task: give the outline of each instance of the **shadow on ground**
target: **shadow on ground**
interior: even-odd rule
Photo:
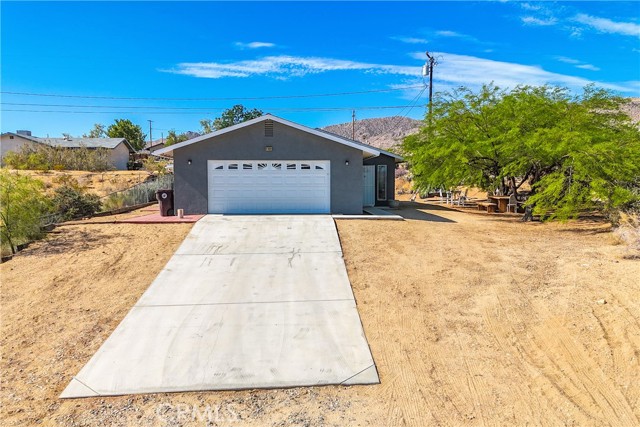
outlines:
[[[28,248],[21,252],[20,255],[25,257],[36,256],[49,256],[62,254],[71,251],[87,251],[106,244],[110,240],[117,236],[112,235],[108,235],[97,230],[88,231],[66,227],[65,229],[50,234],[45,239],[31,243]]]
[[[455,221],[426,211],[455,212],[455,210],[441,206],[430,204],[415,202],[402,202],[399,209],[394,212],[406,219],[423,221],[447,223],[455,223]]]

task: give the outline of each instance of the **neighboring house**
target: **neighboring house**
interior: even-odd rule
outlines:
[[[395,195],[394,172],[395,164],[404,160],[399,156],[325,131],[313,129],[269,114],[158,150],[155,154],[165,154],[172,151],[174,156],[175,208],[182,209],[189,214],[220,213],[231,214],[256,213],[316,213],[361,214],[363,206],[386,205]]]
[[[31,136],[31,132],[27,131],[17,131],[16,133],[8,132],[0,135],[0,161],[3,161],[7,152],[19,152],[26,146],[32,147],[39,142],[36,138]]]
[[[17,133],[8,133],[2,134],[0,151],[3,159],[7,151],[20,151],[25,145],[42,144],[54,147],[60,147],[72,149],[83,147],[90,149],[104,148],[110,151],[110,160],[116,170],[127,170],[127,165],[131,154],[136,152],[124,138],[40,138],[20,133],[26,131],[20,131]]]
[[[59,147],[72,149],[76,148],[85,147],[89,149],[96,149],[101,148],[110,150],[110,157],[112,165],[118,170],[127,170],[127,165],[131,154],[136,152],[130,145],[125,138],[72,138],[37,138],[42,143],[54,147]]]

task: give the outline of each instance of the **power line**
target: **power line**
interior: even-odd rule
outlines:
[[[293,95],[267,96],[255,97],[214,97],[192,98],[151,97],[121,97],[105,96],[77,95],[42,93],[21,92],[7,91],[0,91],[1,94],[43,97],[76,98],[83,99],[98,99],[121,100],[153,100],[176,101],[218,101],[241,100],[256,100],[279,99],[311,98],[314,97],[328,97],[374,93],[390,92],[394,91],[418,88],[423,85],[414,85],[412,86],[407,86],[383,89],[332,93]]]
[[[215,109],[216,111],[225,110],[223,108],[194,111],[89,111],[67,110],[44,110],[22,109],[4,109],[3,107],[2,112],[18,112],[41,113],[88,114],[171,114],[175,115],[184,114],[216,114]],[[324,111],[341,111],[357,109],[360,110],[374,110],[397,109],[403,110],[407,108],[413,108],[413,105],[400,105],[396,106],[375,106],[353,107],[309,107],[273,108],[263,108],[267,111],[305,112]],[[109,107],[112,108],[119,108],[117,107]]]

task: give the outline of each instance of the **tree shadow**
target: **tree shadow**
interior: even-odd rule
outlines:
[[[117,235],[104,233],[96,229],[92,229],[86,230],[67,227],[62,227],[49,234],[44,239],[33,242],[24,250],[18,253],[22,257],[30,257],[34,256],[41,257],[45,257],[59,255],[64,253],[80,251],[87,251],[103,245]]]
[[[424,221],[446,223],[456,223],[456,221],[425,211],[455,212],[455,210],[447,208],[443,206],[414,202],[401,202],[400,208],[393,212],[406,219]]]

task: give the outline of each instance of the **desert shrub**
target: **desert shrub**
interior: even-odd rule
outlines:
[[[44,194],[44,184],[40,181],[25,175],[10,172],[3,168],[0,172],[0,235],[2,242],[2,246],[9,246],[12,254],[16,252],[16,245],[28,242],[41,236],[41,219],[50,211],[50,201]]]
[[[155,180],[142,183],[134,186],[128,189],[124,190],[108,195],[103,198],[103,207],[104,211],[108,211],[118,209],[124,207],[134,206],[150,202],[155,200],[155,192],[160,189],[168,189],[173,188],[173,174],[159,175]]]
[[[102,202],[102,209],[105,211],[111,211],[119,209],[125,206],[125,198],[124,194],[120,193],[114,193],[105,197]]]
[[[143,160],[143,169],[149,172],[159,175],[163,175],[169,172],[167,170],[168,161],[164,160],[151,156],[150,156]]]
[[[32,146],[23,146],[21,150],[17,152],[8,152],[4,159],[4,163],[11,168],[21,170],[77,170],[98,171],[113,170],[114,168],[110,156],[110,150],[104,148],[90,149],[86,147],[73,148],[53,147],[47,145],[39,144]]]
[[[619,224],[614,231],[615,236],[619,239],[619,242],[625,246],[627,252],[625,256],[629,258],[640,258],[640,210],[635,211],[624,212],[620,214]]]
[[[60,215],[65,220],[69,220],[81,217],[90,217],[100,210],[101,204],[100,199],[97,195],[88,193],[78,185],[76,180],[76,185],[70,184],[62,185],[56,189],[53,198],[53,205],[54,211]]]

